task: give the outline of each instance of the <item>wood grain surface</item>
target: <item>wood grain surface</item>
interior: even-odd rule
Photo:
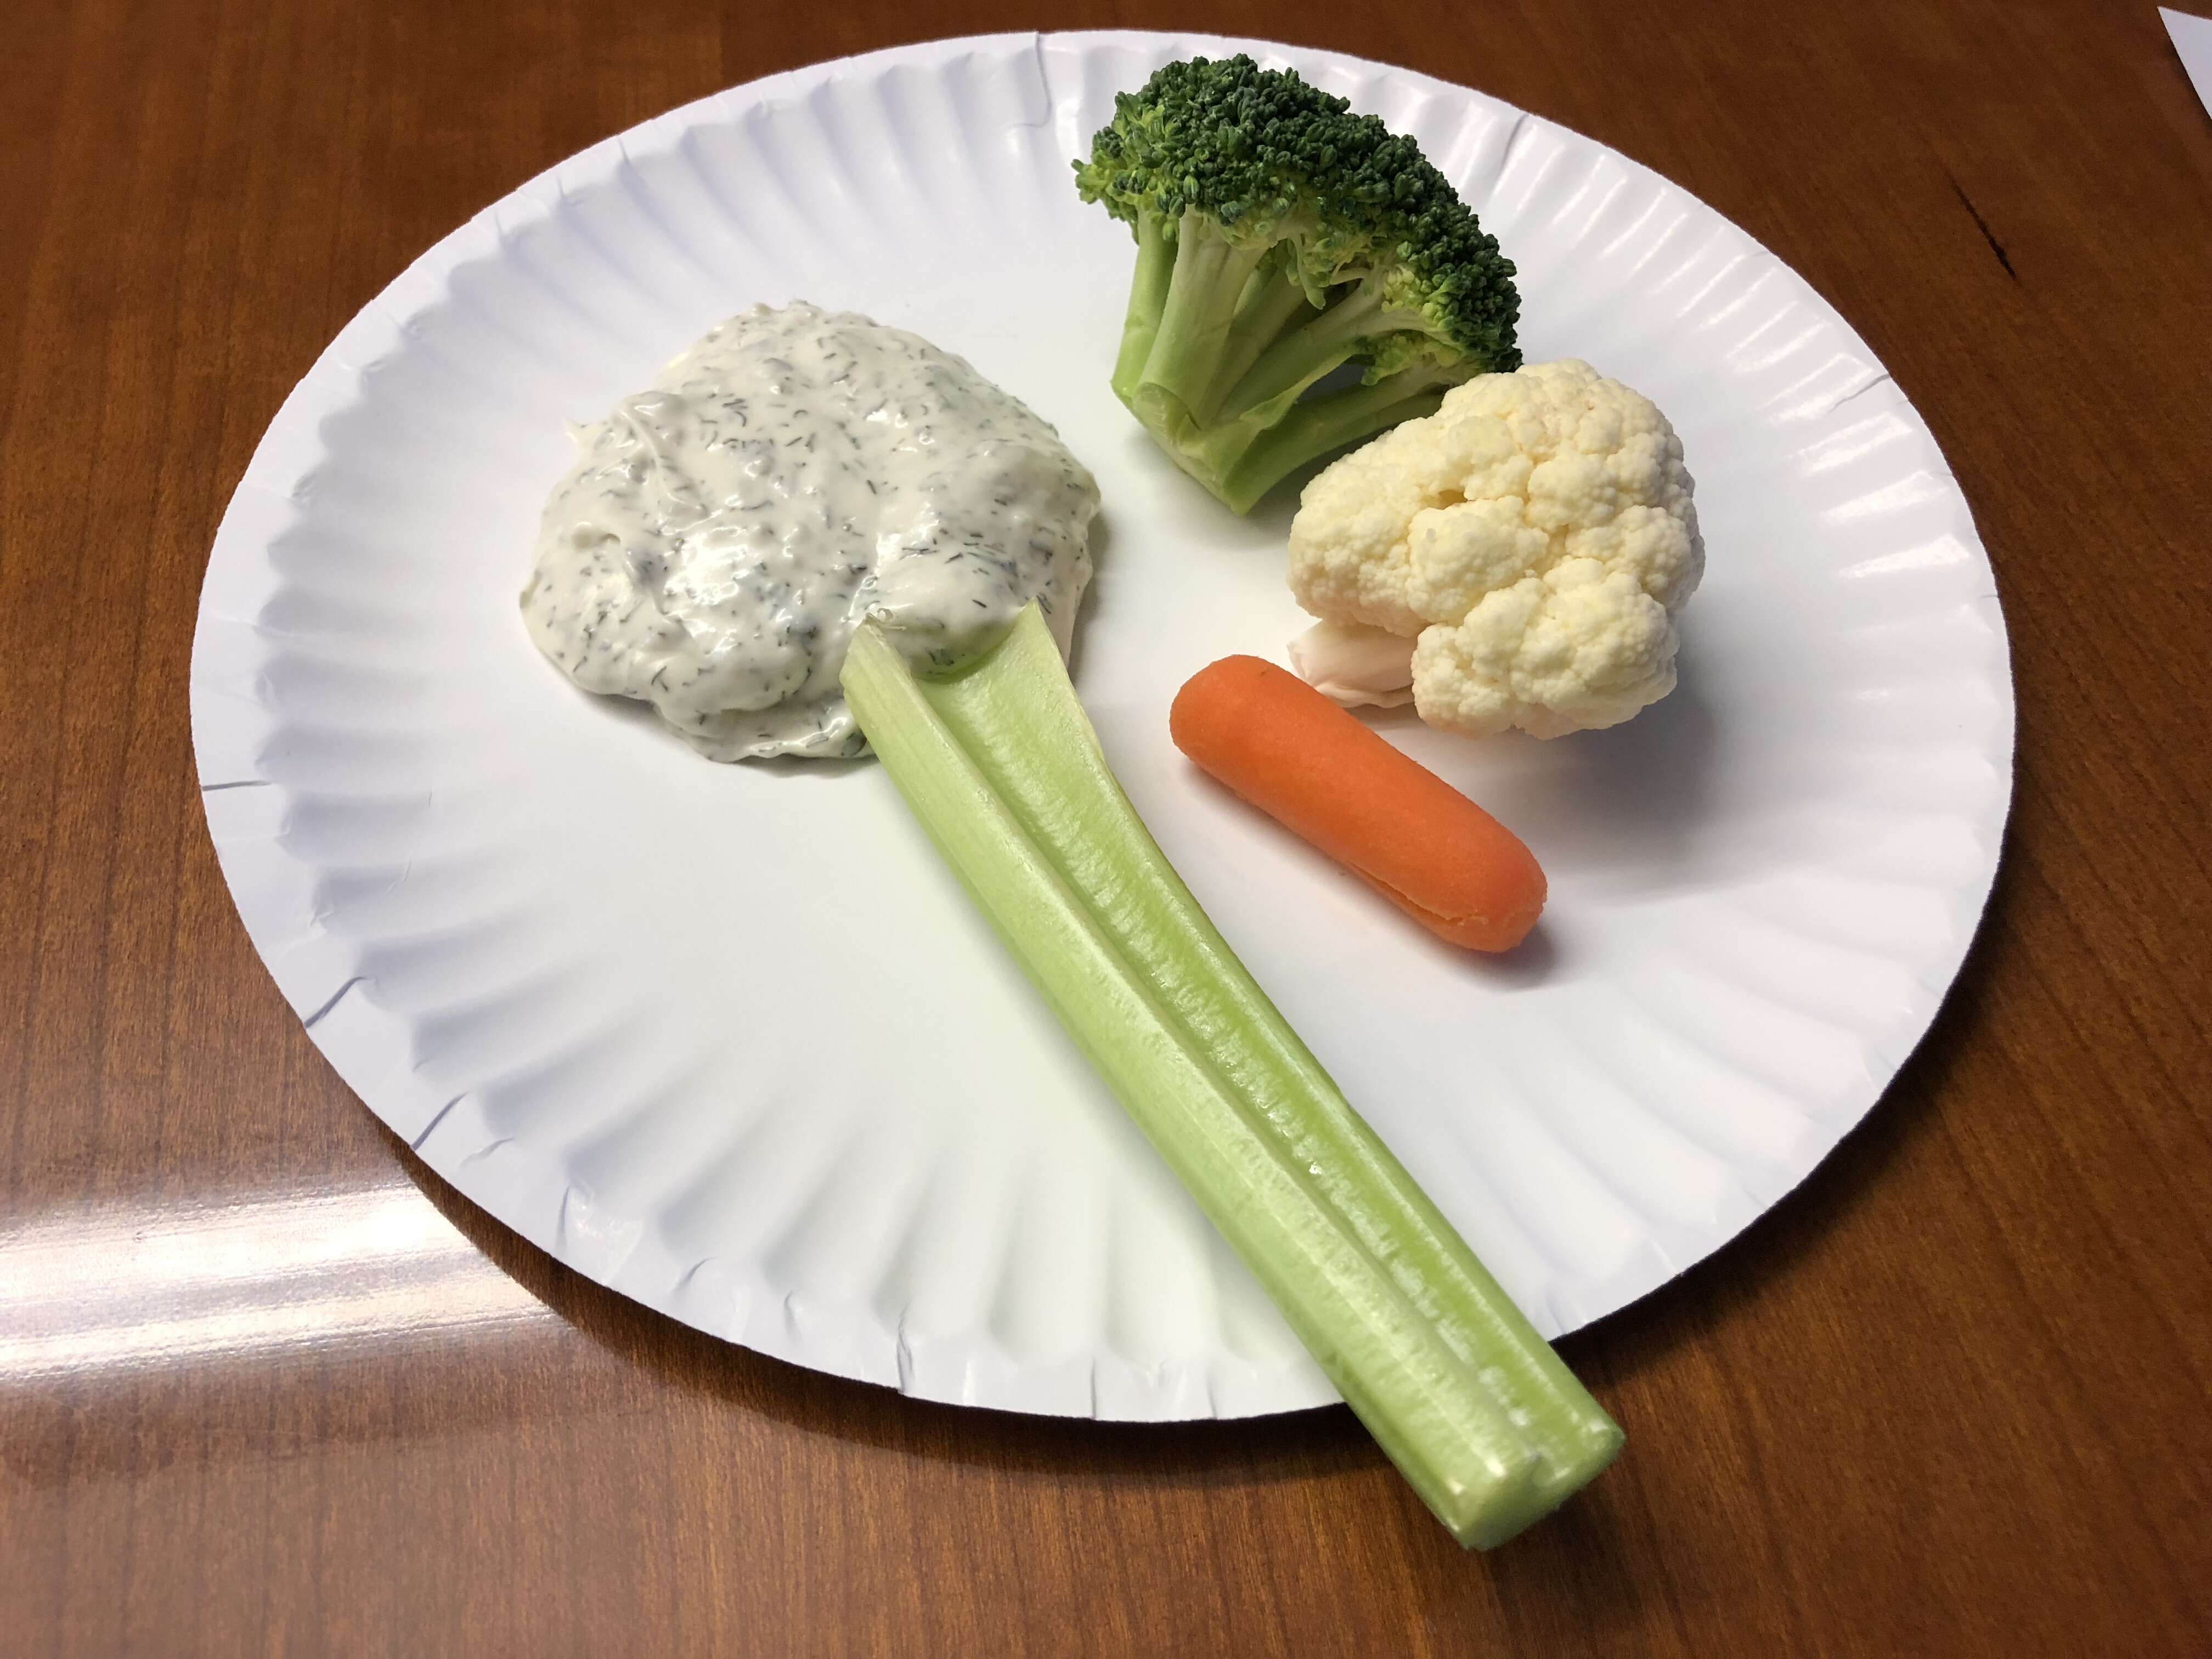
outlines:
[[[6,0],[0,20],[0,1654],[2197,1655],[2212,1650],[2212,1156],[2208,1156],[2208,731],[2212,731],[2212,132],[2147,3],[1527,0],[1024,7],[975,0],[774,7],[654,0]],[[1562,1515],[1492,1557],[1462,1555],[1340,1409],[1234,1425],[1098,1426],[953,1410],[803,1372],[689,1333],[561,1269],[448,1193],[348,1094],[272,988],[232,910],[202,825],[186,723],[188,642],[211,533],[260,432],[328,338],[415,255],[474,211],[566,154],[688,99],[768,72],[906,40],[1031,26],[1204,27],[1346,49],[1474,85],[1625,149],[1730,215],[1833,299],[1924,411],[1978,513],[2011,624],[2021,715],[2017,805],[1992,908],[1962,980],[1887,1100],[1802,1189],[1712,1261],[1565,1346],[1630,1433],[1629,1456]]]

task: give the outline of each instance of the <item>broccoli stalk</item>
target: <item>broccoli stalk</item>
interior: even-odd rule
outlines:
[[[1416,145],[1287,72],[1266,71],[1243,57],[1168,64],[1138,93],[1117,97],[1115,119],[1095,136],[1091,158],[1077,165],[1079,192],[1132,226],[1139,252],[1112,386],[1169,455],[1235,511],[1246,512],[1283,478],[1319,457],[1437,407],[1449,387],[1477,374],[1518,368],[1513,267]],[[1332,380],[1349,363],[1361,370],[1356,386]]]

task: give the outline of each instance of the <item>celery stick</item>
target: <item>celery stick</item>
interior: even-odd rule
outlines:
[[[1463,1544],[1489,1547],[1548,1511],[1610,1462],[1622,1437],[1342,1096],[1224,943],[1152,840],[1107,767],[1041,618],[1032,607],[998,643],[944,680],[920,681],[872,626],[856,635],[843,677],[850,704],[896,786],[1076,1040],[1420,1495]]]
[[[949,680],[925,684],[922,691],[1031,836],[1072,882],[1131,965],[1148,976],[1155,989],[1377,1260],[1468,1364],[1496,1368],[1491,1387],[1542,1455],[1537,1484],[1558,1502],[1595,1474],[1619,1450],[1621,1435],[1340,1091],[1223,940],[1152,840],[1110,771],[1041,619],[1024,617],[994,651]]]

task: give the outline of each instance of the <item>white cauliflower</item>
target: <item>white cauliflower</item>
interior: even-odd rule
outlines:
[[[1435,415],[1405,422],[1326,469],[1307,486],[1290,533],[1290,586],[1300,605],[1323,622],[1291,647],[1300,673],[1342,702],[1401,702],[1407,683],[1421,718],[1438,727],[1482,736],[1517,726],[1541,738],[1616,725],[1667,695],[1675,685],[1675,612],[1699,583],[1705,559],[1680,444],[1669,422],[1649,398],[1569,359],[1475,378],[1452,390]]]

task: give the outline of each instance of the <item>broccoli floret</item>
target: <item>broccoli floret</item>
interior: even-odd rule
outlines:
[[[1091,157],[1075,165],[1079,194],[1132,226],[1139,251],[1113,387],[1170,457],[1235,511],[1246,512],[1286,475],[1321,455],[1437,408],[1445,389],[1480,373],[1516,369],[1515,268],[1415,143],[1286,71],[1267,71],[1243,55],[1224,60],[1195,58],[1164,66],[1139,92],[1117,95],[1115,119],[1094,136]],[[1349,362],[1362,367],[1359,384],[1314,387]]]

